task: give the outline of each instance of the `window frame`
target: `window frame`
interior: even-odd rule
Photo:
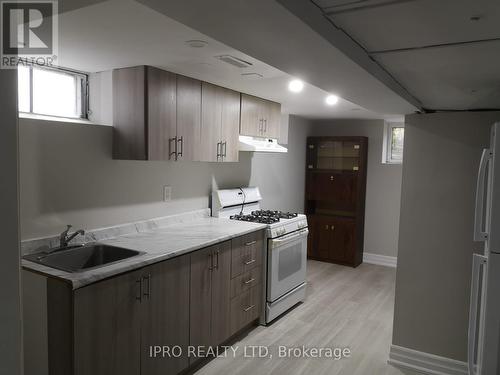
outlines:
[[[22,67],[29,68],[29,111],[19,111],[20,113],[32,115],[62,118],[73,119],[88,120],[89,108],[89,74],[87,73],[60,67],[53,67],[32,65]],[[80,115],[72,116],[63,116],[52,114],[33,112],[33,69],[51,71],[72,76],[75,80],[75,88],[78,87],[76,80],[81,80],[80,91],[79,93],[77,88],[77,99],[79,102],[78,108],[80,109]]]
[[[391,153],[393,130],[395,128],[405,128],[405,124],[401,122],[385,122],[384,125],[383,143],[382,158],[382,164],[402,164],[404,159],[404,144],[403,147],[403,154],[401,159],[392,159],[392,151]]]

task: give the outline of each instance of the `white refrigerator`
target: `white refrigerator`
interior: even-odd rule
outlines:
[[[469,375],[500,375],[500,228],[500,121],[492,126],[490,148],[483,150],[478,174],[476,198],[474,240],[484,242],[484,253],[473,255],[473,269],[471,287],[471,298],[469,319],[468,344],[468,359]]]

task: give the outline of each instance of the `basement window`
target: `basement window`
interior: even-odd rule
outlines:
[[[44,68],[33,66],[18,66],[18,102],[19,112],[37,115],[51,116],[78,119],[87,119],[88,97],[88,78],[87,74],[72,71],[60,68]]]
[[[382,158],[382,163],[389,164],[401,164],[403,160],[404,136],[404,123],[392,123],[386,122],[384,126],[384,136]]]

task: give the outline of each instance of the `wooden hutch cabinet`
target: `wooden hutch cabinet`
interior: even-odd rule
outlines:
[[[308,240],[308,257],[312,259],[347,265],[355,267],[362,263],[363,253],[364,221],[368,138],[364,137],[308,137],[307,143],[305,210],[308,218],[310,234]]]

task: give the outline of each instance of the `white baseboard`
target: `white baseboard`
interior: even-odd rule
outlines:
[[[363,262],[373,264],[391,267],[397,267],[397,257],[387,256],[370,253],[364,253],[363,256]]]
[[[395,366],[412,370],[430,375],[468,375],[468,370],[467,363],[418,351],[395,345],[391,345],[388,363]]]

